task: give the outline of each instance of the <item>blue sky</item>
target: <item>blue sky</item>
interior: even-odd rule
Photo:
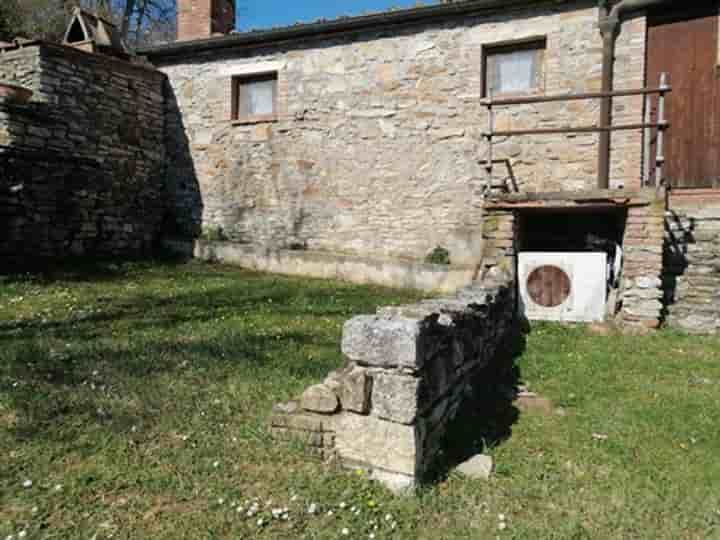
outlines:
[[[236,0],[238,11],[238,29],[242,31],[291,25],[297,22],[311,22],[320,18],[335,18],[341,15],[359,15],[367,12],[382,11],[394,7],[403,8],[416,6],[417,0]],[[426,5],[436,3],[432,0],[425,0]]]

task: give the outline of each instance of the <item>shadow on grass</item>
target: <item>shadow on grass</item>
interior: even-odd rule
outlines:
[[[58,260],[51,260],[40,259],[27,261],[21,266],[7,266],[0,270],[0,283],[11,284],[31,281],[43,283],[51,283],[56,281],[77,282],[107,282],[127,278],[127,271],[164,267],[169,268],[187,263],[187,258],[162,254],[151,257],[146,256],[133,258],[101,257],[69,257]]]
[[[0,373],[23,384],[5,393],[8,403],[24,421],[15,432],[19,438],[60,436],[65,438],[76,429],[58,432],[54,426],[61,422],[102,425],[110,430],[123,429],[126,422],[115,422],[95,412],[107,396],[98,395],[96,400],[85,391],[95,369],[100,365],[113,381],[114,391],[146,400],[144,410],[153,412],[144,422],[153,423],[152,416],[160,415],[163,400],[174,400],[173,393],[162,387],[154,395],[147,388],[177,374],[178,386],[187,385],[190,378],[198,387],[196,392],[202,393],[204,384],[218,385],[244,371],[249,378],[257,379],[259,386],[277,390],[300,379],[321,378],[340,361],[339,344],[331,325],[318,328],[311,321],[333,317],[340,323],[345,316],[332,305],[318,299],[309,304],[305,299],[306,291],[295,282],[258,277],[256,287],[251,276],[239,286],[227,285],[207,291],[189,290],[171,297],[165,292],[147,292],[108,299],[99,312],[61,320],[34,319],[0,324]],[[133,411],[123,412],[123,401],[114,399],[114,417],[132,417]],[[354,300],[353,309],[364,302],[361,297]],[[254,324],[247,324],[244,314],[251,318]],[[221,316],[229,316],[232,320],[223,320]]]
[[[458,414],[448,427],[439,455],[427,478],[428,483],[435,483],[445,480],[452,470],[472,457],[500,445],[512,436],[512,426],[519,420],[520,410],[513,404],[522,380],[521,373],[517,361],[526,349],[526,336],[531,329],[527,321],[517,321],[513,330],[509,333],[492,363],[474,375],[471,385],[472,392],[466,395],[459,409]]]

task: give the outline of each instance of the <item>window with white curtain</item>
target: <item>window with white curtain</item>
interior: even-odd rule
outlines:
[[[277,96],[277,73],[233,77],[233,96],[232,119],[240,121],[272,121],[276,118]]]
[[[507,44],[496,46],[491,46],[484,48],[485,94],[494,96],[512,94],[533,94],[542,92],[544,73],[545,39],[540,39],[514,44]]]

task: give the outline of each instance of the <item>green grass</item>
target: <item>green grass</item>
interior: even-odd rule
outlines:
[[[338,283],[263,275],[212,264],[127,263],[58,270],[51,276],[18,276],[0,279],[0,538],[26,530],[28,538],[263,538],[296,539],[367,538],[377,523],[376,538],[419,539],[458,538],[720,538],[720,339],[683,336],[669,332],[643,337],[589,335],[584,329],[539,324],[532,332],[518,365],[524,381],[563,410],[563,414],[522,413],[511,427],[512,436],[490,449],[498,468],[490,482],[471,481],[453,474],[411,498],[397,498],[361,476],[303,459],[302,448],[277,444],[269,437],[267,422],[273,403],[290,398],[340,364],[339,341],[343,322],[355,314],[372,312],[376,306],[417,300],[416,293]],[[257,497],[261,513],[250,519],[233,508]],[[289,507],[290,521],[270,520],[270,508]],[[305,511],[314,501],[322,513],[313,517]],[[500,513],[506,516],[507,529],[498,531]],[[258,528],[257,518],[272,522]]]

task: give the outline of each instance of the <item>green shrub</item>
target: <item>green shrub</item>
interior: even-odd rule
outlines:
[[[224,232],[222,226],[216,226],[214,227],[208,227],[204,229],[203,228],[202,239],[211,242],[218,242],[227,240],[227,237]]]
[[[438,246],[431,252],[427,255],[425,261],[428,263],[434,264],[451,265],[450,254],[448,250],[440,246]]]

